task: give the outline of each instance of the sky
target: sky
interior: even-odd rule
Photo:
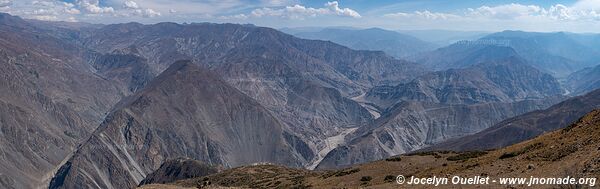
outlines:
[[[196,22],[234,23],[251,24],[275,28],[292,27],[318,27],[345,26],[361,28],[377,27],[394,30],[433,30],[492,31],[513,30],[536,31],[544,32],[561,31],[584,33],[600,33],[600,0],[563,0],[551,1],[515,0],[511,1],[503,0],[493,1],[469,0],[323,0],[177,0],[0,0],[0,11],[30,19],[53,21],[83,22],[108,24],[113,23],[136,22],[146,23],[169,22],[187,23]]]

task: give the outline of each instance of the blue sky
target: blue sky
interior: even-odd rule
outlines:
[[[473,0],[406,0],[402,1],[382,0],[314,0],[310,1],[298,0],[0,0],[0,11],[32,19],[63,21],[78,21],[96,23],[118,23],[135,21],[145,23],[152,23],[168,21],[177,22],[189,22],[248,23],[275,28],[288,27],[308,27],[347,26],[363,28],[376,27],[397,30],[441,29],[448,30],[493,31],[508,30],[589,32],[600,33],[600,0],[560,0],[556,1],[510,0],[489,1]]]

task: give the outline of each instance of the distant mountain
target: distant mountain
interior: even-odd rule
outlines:
[[[590,111],[600,108],[600,90],[596,90],[585,95],[571,98],[565,101],[555,105],[547,109],[536,111],[506,120],[478,133],[442,143],[426,149],[427,150],[475,150],[499,148],[517,143],[557,129],[566,127],[571,123],[575,121],[580,117]]]
[[[344,29],[327,28],[314,32],[303,32],[295,33],[294,35],[301,38],[331,41],[357,50],[367,50],[382,51],[392,56],[400,58],[435,49],[437,45],[432,44],[411,36],[392,31],[377,28],[363,29]]]
[[[489,176],[490,184],[469,185],[459,185],[469,187],[478,188],[482,186],[493,188],[505,188],[506,186],[499,183],[499,178],[529,178],[533,175],[546,178],[572,178],[576,176],[582,178],[598,178],[600,174],[597,170],[600,168],[597,141],[600,136],[600,111],[596,110],[587,114],[565,128],[554,131],[524,142],[500,149],[488,151],[458,152],[443,151],[415,153],[392,157],[377,161],[352,166],[347,168],[324,171],[310,171],[273,165],[265,165],[247,166],[230,169],[212,175],[180,180],[162,185],[143,185],[141,189],[191,187],[199,187],[218,188],[222,187],[257,188],[301,188],[305,187],[324,188],[357,188],[361,187],[374,188],[396,188],[408,185],[401,185],[396,182],[397,175],[403,175],[408,181],[413,175],[417,178],[432,177],[445,178],[449,175],[465,175],[469,176],[485,174],[482,178]],[[590,181],[584,184],[557,184],[550,187],[569,188],[573,187],[592,188],[598,185],[595,181]],[[440,185],[435,188],[455,188],[459,186],[449,183]],[[526,184],[513,184],[510,186],[520,188],[533,187]]]
[[[112,111],[89,139],[83,143],[69,160],[57,173],[50,184],[50,188],[131,188],[137,186],[147,174],[156,169],[166,160],[182,156],[194,157],[205,162],[231,167],[263,162],[270,162],[300,167],[314,156],[306,144],[288,132],[276,118],[257,102],[229,85],[212,73],[189,62],[180,61],[173,64],[151,82],[145,88],[134,95],[125,99]]]
[[[499,62],[489,62],[481,63],[465,69],[452,69],[422,76],[407,84],[401,84],[395,87],[376,87],[365,96],[365,100],[382,109],[382,116],[375,121],[370,127],[359,128],[356,132],[346,138],[346,143],[328,153],[318,166],[317,169],[327,169],[351,166],[351,165],[380,159],[412,151],[454,138],[472,134],[492,126],[505,119],[535,110],[542,109],[560,101],[562,92],[558,81],[548,74],[540,72],[517,57],[512,57]]]
[[[493,102],[512,102],[533,99],[542,99],[563,94],[563,92],[558,81],[548,74],[541,72],[530,66],[523,60],[518,57],[514,57],[503,58],[505,59],[494,58],[490,60],[483,58],[479,64],[475,61],[468,61],[476,65],[462,69],[453,69],[435,72],[421,76],[410,82],[392,87],[388,86],[375,87],[368,92],[363,99],[374,104],[381,108],[385,108],[402,101],[421,101],[445,104],[471,104]],[[500,48],[509,52],[513,52],[510,49]],[[485,56],[485,54],[478,55]]]
[[[445,46],[453,44],[457,42],[462,41],[469,40],[467,41],[476,40],[489,34],[493,32],[481,31],[464,31],[442,30],[397,30],[397,32],[408,35],[413,36],[422,40],[441,46]]]
[[[466,68],[479,63],[502,60],[510,57],[519,56],[515,50],[509,47],[490,44],[481,44],[476,41],[461,41],[446,47],[440,48],[430,52],[422,53],[410,58],[414,61],[427,67],[438,71],[450,69],[455,69]]]
[[[571,74],[566,78],[564,86],[566,87],[570,95],[581,95],[596,89],[600,89],[600,65],[595,67],[589,68],[585,68]]]
[[[85,53],[77,45],[56,37],[44,29],[25,21],[18,17],[0,13],[0,65],[0,120],[0,188],[33,188],[46,186],[56,170],[81,141],[85,140],[102,120],[106,112],[121,98],[125,95],[124,88],[113,82],[105,79],[92,72],[93,68],[84,61],[79,55]]]
[[[524,58],[533,66],[541,70],[552,74],[558,77],[565,77],[570,74],[583,68],[600,64],[600,49],[589,44],[584,43],[577,34],[566,33],[562,32],[552,33],[542,33],[515,31],[503,31],[505,32],[494,33],[480,39],[482,41],[501,43],[506,44],[515,50],[518,54]]]

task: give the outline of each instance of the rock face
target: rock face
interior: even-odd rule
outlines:
[[[317,167],[317,169],[330,169],[346,167],[353,165],[381,159],[417,150],[440,142],[474,133],[490,127],[502,120],[534,110],[542,109],[560,101],[561,97],[542,100],[528,100],[510,103],[487,103],[468,105],[446,105],[424,102],[402,102],[386,111],[375,123],[372,128],[362,128],[356,131],[354,135],[346,138],[346,143],[327,154]]]
[[[536,111],[512,118],[501,122],[488,129],[482,131],[475,134],[452,140],[431,147],[424,150],[477,150],[499,148],[514,144],[537,136],[550,131],[565,127],[590,111],[600,108],[600,90],[596,90],[585,95],[569,99],[544,110]]]
[[[121,102],[94,133],[78,150],[53,179],[50,188],[131,188],[137,186],[147,174],[159,167],[165,160],[181,156],[194,157],[211,164],[218,164],[230,167],[262,162],[270,162],[299,167],[312,158],[306,144],[299,140],[289,140],[296,138],[285,131],[283,125],[258,103],[209,72],[189,62],[180,61],[173,64],[139,92]]]
[[[212,174],[218,173],[221,168],[209,165],[199,161],[187,158],[177,158],[175,159],[169,160],[164,163],[155,171],[149,174],[141,181],[140,186],[142,185],[158,183],[167,183],[175,181],[184,179],[200,177]]]
[[[600,88],[600,66],[589,68],[585,68],[572,74],[568,76],[564,85],[569,91],[571,95],[582,95],[586,93]]]
[[[399,33],[398,32],[385,30],[378,28],[362,29],[360,30],[344,29],[326,28],[316,32],[301,32],[292,34],[300,38],[322,40],[330,41],[358,50],[367,50],[382,51],[394,57],[400,58],[435,49],[436,45],[426,42],[412,36]]]
[[[473,104],[491,102],[513,102],[525,100],[542,99],[563,94],[563,92],[557,80],[550,75],[539,71],[533,67],[529,66],[522,59],[513,56],[508,58],[495,60],[487,62],[480,63],[464,69],[452,69],[444,71],[440,71],[424,75],[408,83],[398,85],[394,87],[386,86],[376,87],[372,89],[366,94],[365,99],[381,108],[386,108],[396,103],[403,101],[418,101],[431,102],[443,104]]]
[[[484,129],[488,128],[505,119],[535,110],[545,108],[561,100],[562,91],[556,79],[529,66],[523,61],[515,56],[501,61],[480,63],[464,69],[454,69],[432,73],[419,77],[408,84],[401,84],[395,87],[376,87],[364,97],[382,110],[382,116],[369,127],[361,127],[352,135],[346,138],[346,144],[331,151],[321,162],[317,168],[326,169],[349,166],[354,164],[372,161],[412,151],[450,139],[475,133]]]
[[[84,62],[78,55],[82,53],[76,45],[54,37],[44,30],[33,25],[19,18],[0,13],[0,148],[0,188],[31,188],[46,186],[56,169],[81,141],[85,139],[103,119],[105,113],[122,97],[121,88],[117,85],[96,75],[91,67]]]

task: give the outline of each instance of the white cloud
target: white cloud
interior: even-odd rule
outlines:
[[[408,18],[412,18],[434,20],[444,20],[448,19],[465,20],[510,20],[516,22],[526,20],[533,20],[533,19],[550,21],[554,20],[573,21],[596,20],[600,20],[600,0],[583,0],[570,7],[561,4],[557,4],[546,8],[536,5],[526,5],[515,3],[493,6],[483,6],[476,8],[468,8],[464,13],[452,14],[454,13],[431,12],[427,10],[423,11],[416,11],[412,13],[401,12],[388,14],[385,14],[384,17],[405,19]]]
[[[130,9],[139,9],[139,7],[136,2],[132,1],[125,1],[124,3],[124,7]]]
[[[12,0],[0,0],[0,7],[7,7],[11,5],[12,5]]]
[[[406,13],[402,12],[389,14],[384,15],[384,17],[395,18],[415,18],[419,19],[436,20],[443,20],[455,18],[461,18],[459,17],[461,16],[452,14],[444,13],[431,12],[427,10],[423,11],[416,11],[412,13]]]
[[[335,15],[347,17],[357,18],[361,18],[361,15],[357,12],[349,8],[340,8],[338,1],[328,2],[322,8],[318,8],[306,7],[302,5],[297,4],[292,6],[286,6],[282,8],[271,8],[267,7],[252,10],[249,15],[244,14],[240,14],[218,17],[224,19],[244,19],[252,17],[253,18],[268,17],[279,17],[289,19],[303,19],[307,17],[315,17],[325,15]]]
[[[335,12],[335,14],[340,15],[352,17],[356,18],[360,18],[361,16],[359,13],[351,9],[347,8],[343,8],[343,9],[339,7],[339,3],[336,1],[332,1],[334,2],[328,2],[326,5],[329,9],[330,10]]]
[[[150,8],[143,8],[142,6],[138,5],[138,3],[132,0],[128,0],[123,3],[123,7],[127,10],[122,10],[125,12],[120,15],[125,16],[139,16],[147,18],[158,17],[156,16],[161,16],[161,13]]]
[[[112,7],[101,7],[98,0],[77,0],[77,4],[84,10],[88,13],[91,14],[95,14],[114,13],[115,11],[116,10]]]

